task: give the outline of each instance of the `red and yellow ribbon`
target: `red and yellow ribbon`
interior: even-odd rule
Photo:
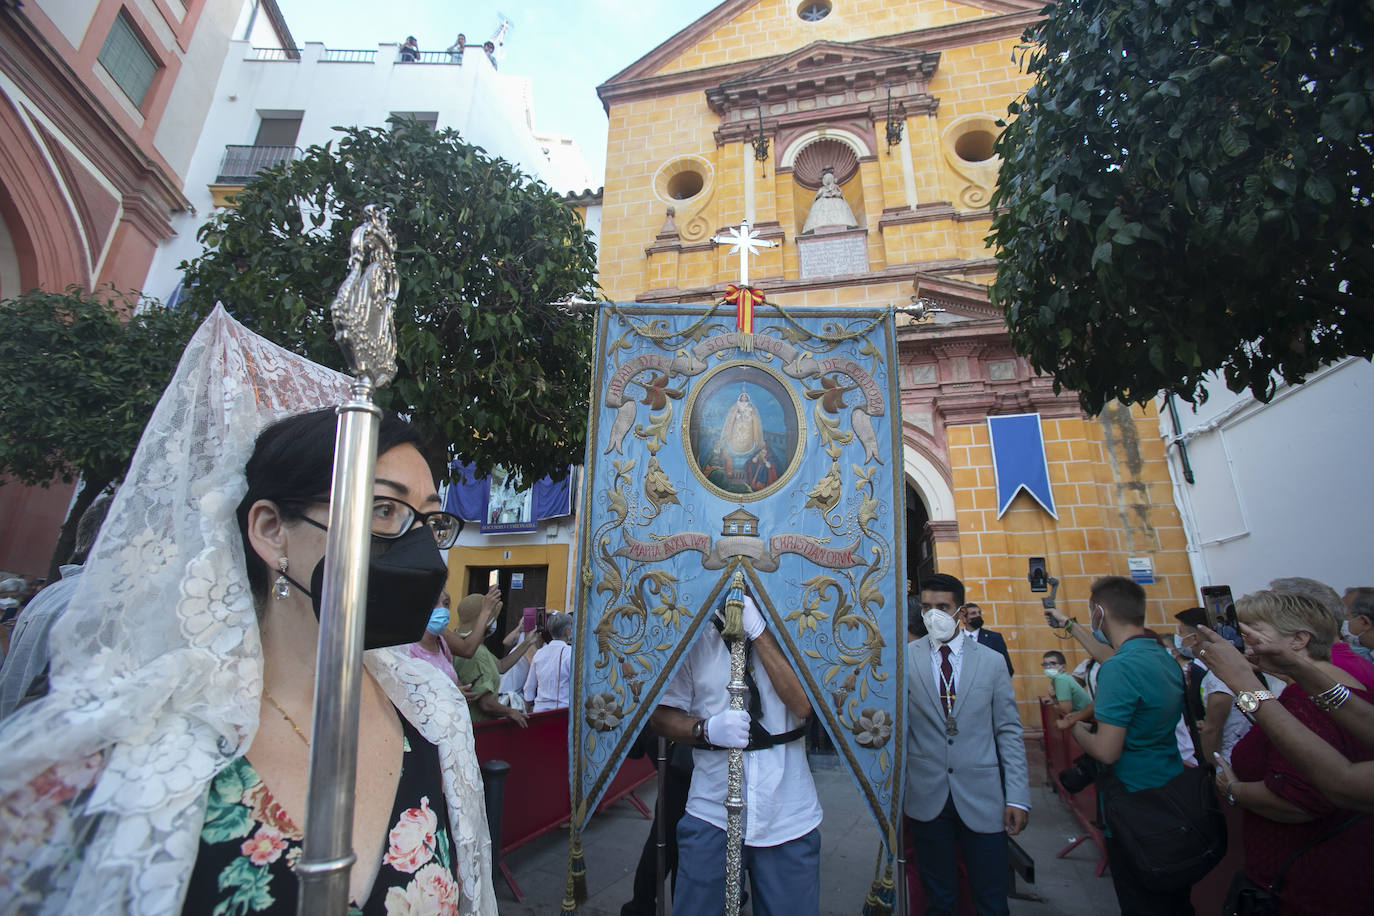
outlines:
[[[736,305],[737,313],[737,330],[747,334],[752,334],[753,310],[755,305],[764,301],[765,295],[761,289],[729,284],[724,297],[724,301]]]

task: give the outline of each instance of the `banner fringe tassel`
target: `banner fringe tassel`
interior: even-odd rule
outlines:
[[[873,883],[867,896],[861,916],[891,916],[895,902],[895,891],[891,856],[887,857],[886,869],[883,869],[884,850],[880,847]],[[883,872],[880,880],[879,870]]]
[[[580,834],[573,829],[570,833],[569,867],[562,904],[562,913],[575,913],[578,907],[587,901],[586,867],[582,848],[580,842]]]

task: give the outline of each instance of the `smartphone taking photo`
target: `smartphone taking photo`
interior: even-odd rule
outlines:
[[[1227,584],[1217,586],[1205,586],[1201,589],[1202,605],[1206,613],[1208,627],[1243,651],[1243,644],[1231,589]]]

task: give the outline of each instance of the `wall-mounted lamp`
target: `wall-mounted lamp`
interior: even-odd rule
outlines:
[[[770,149],[770,142],[764,133],[761,104],[757,107],[758,123],[757,136],[751,127],[746,136],[747,141],[751,144],[754,150],[754,157],[763,167],[763,177],[766,177],[766,164]]]
[[[903,135],[906,115],[904,103],[899,99],[894,109],[890,83],[885,85],[887,92],[886,127],[886,141],[890,156],[892,147],[900,145]]]

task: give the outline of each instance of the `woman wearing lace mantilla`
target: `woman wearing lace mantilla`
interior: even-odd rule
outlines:
[[[315,658],[335,424],[333,410],[300,411],[341,401],[348,381],[253,336],[218,309],[194,337],[145,434],[67,615],[55,626],[49,695],[22,708],[0,726],[0,911],[7,913],[294,913],[306,791]],[[391,417],[382,422],[375,479],[369,592],[385,598],[368,606],[360,726],[349,912],[495,914],[489,843],[467,705],[450,679],[400,648],[423,634],[446,574],[438,547],[452,545],[458,520],[439,511],[437,491],[410,424]]]

